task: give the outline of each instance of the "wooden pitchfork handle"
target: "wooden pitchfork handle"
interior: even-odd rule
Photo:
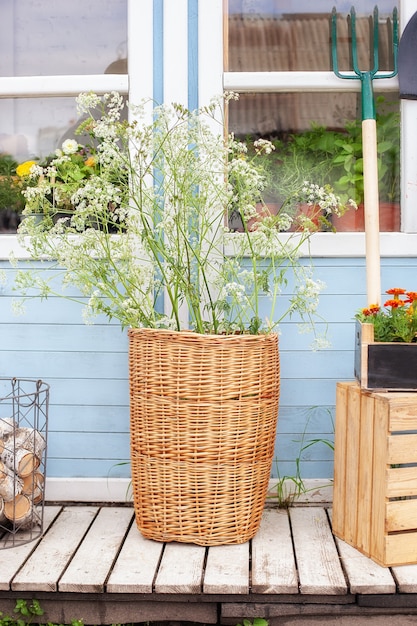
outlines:
[[[361,71],[358,66],[356,31],[356,12],[352,6],[350,14],[352,49],[352,59],[354,74],[343,74],[338,70],[337,47],[337,10],[333,7],[331,31],[333,72],[341,79],[360,79],[361,83],[363,167],[364,187],[365,241],[366,253],[366,276],[368,304],[380,304],[381,294],[379,231],[379,200],[376,115],[372,81],[376,78],[391,78],[397,74],[398,24],[397,9],[393,10],[393,46],[394,68],[393,72],[377,75],[379,63],[378,50],[378,8],[375,7],[373,15],[373,69],[368,71]]]

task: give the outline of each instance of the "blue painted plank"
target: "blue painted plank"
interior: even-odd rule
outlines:
[[[125,353],[102,352],[98,355],[92,352],[55,352],[49,351],[33,352],[29,350],[16,352],[3,350],[2,356],[11,371],[18,371],[21,377],[49,379],[60,376],[65,378],[104,379],[125,379],[128,375],[128,361]]]
[[[351,363],[347,364],[346,360],[346,356],[339,352],[332,352],[326,351],[309,352],[295,351],[280,351],[280,362],[281,376],[286,379],[294,378],[292,379],[325,378],[345,378],[347,371],[347,365],[350,370],[353,366],[353,356]]]
[[[327,440],[331,445],[333,441],[327,433],[318,434],[314,437],[310,436],[294,435],[278,435],[275,448],[274,454],[279,460],[286,461],[290,461],[296,459],[300,459],[304,461],[321,460],[332,461],[334,454],[331,446],[325,443]],[[315,439],[320,440],[316,442]]]
[[[299,469],[303,479],[314,478],[323,478],[323,486],[327,486],[331,484],[331,480],[333,476],[333,462],[327,461],[312,461],[310,462],[301,462]],[[274,462],[272,469],[271,476],[275,478],[278,477],[282,478],[285,477],[293,477],[297,476],[297,467],[295,462],[280,462],[276,464]]]
[[[77,433],[71,432],[61,433],[49,432],[48,437],[48,458],[59,458],[71,460],[98,459],[118,460],[123,459],[128,459],[130,454],[129,445],[129,435],[125,433],[101,433],[98,437],[96,433]]]
[[[281,381],[280,402],[280,406],[307,406],[307,407],[319,405],[332,406],[335,404],[336,390],[336,384],[339,379],[313,379],[305,380],[289,379]]]
[[[128,348],[127,331],[122,331],[120,326],[112,324],[98,325],[88,325],[82,324],[69,326],[64,324],[36,324],[36,328],[31,324],[12,324],[4,325],[0,324],[1,349],[7,351],[27,351],[28,349],[32,352],[50,350],[57,352],[77,351],[92,352],[98,353],[103,352],[126,353]]]
[[[87,459],[81,462],[74,463],[74,461],[63,459],[53,459],[48,460],[47,467],[47,476],[57,478],[63,477],[88,478],[94,477],[117,478],[129,478],[131,474],[130,465],[122,459],[118,461],[112,460],[95,459],[93,460]]]
[[[102,406],[94,405],[90,406],[84,405],[77,405],[59,406],[52,404],[49,410],[49,430],[57,432],[66,432],[69,430],[82,433],[87,432],[95,432],[99,438],[101,433],[129,433],[129,398],[125,397],[125,406]]]
[[[280,405],[278,416],[278,437],[282,434],[306,433],[308,436],[320,433],[333,434],[334,430],[334,406],[327,407],[323,406],[309,406],[305,407],[299,406],[284,406]]]

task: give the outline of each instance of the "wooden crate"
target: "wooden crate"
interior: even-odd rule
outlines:
[[[417,390],[417,343],[374,342],[374,324],[362,324],[357,321],[355,336],[355,359],[354,366],[355,376],[363,389],[406,390]]]
[[[335,452],[333,514],[332,526],[334,534],[383,566],[417,564],[417,393],[407,392],[374,392],[363,390],[357,382],[341,382],[337,384],[336,409]]]

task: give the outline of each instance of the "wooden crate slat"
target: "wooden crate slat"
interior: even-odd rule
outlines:
[[[391,565],[396,565],[417,563],[417,532],[408,532],[404,533],[400,533],[386,536],[385,539],[386,545],[385,549],[386,555],[385,561]]]
[[[417,496],[417,467],[401,467],[399,468],[391,468],[387,470],[387,482],[386,495],[388,498],[412,496]]]
[[[312,507],[295,507],[290,509],[290,513],[300,584],[300,591],[304,594],[317,594],[334,595],[347,593],[347,587],[344,575],[340,565],[337,551],[325,510]]]
[[[374,434],[374,422],[375,400],[370,394],[361,394],[360,417],[356,414],[355,418],[359,425],[360,435],[358,469],[357,513],[356,544],[358,548],[369,554],[369,550],[371,538],[371,523],[363,523],[363,520],[370,520],[372,515],[372,500],[373,486],[372,465]],[[355,507],[348,506],[350,496],[349,492],[346,496],[348,509],[355,513]]]
[[[153,584],[163,548],[163,544],[144,538],[138,529],[135,523],[133,523],[124,543],[121,551],[113,568],[106,586],[107,593],[151,593],[153,590]]]
[[[268,509],[264,511],[259,531],[252,540],[252,593],[298,593],[298,578],[287,510],[277,509]]]
[[[7,551],[2,553],[4,555],[0,560],[0,591],[10,590],[12,580],[14,576],[40,541],[40,536],[38,539],[16,547],[7,548]],[[61,510],[62,506],[46,506],[44,509],[44,526],[43,530],[45,534],[48,529]],[[30,536],[30,531],[22,531],[21,537],[24,538],[27,533]],[[2,545],[0,541],[0,550],[2,549]]]
[[[394,532],[417,529],[417,499],[413,500],[390,501],[386,505],[386,519],[387,523],[386,528],[386,532]]]
[[[245,594],[249,593],[249,541],[242,544],[219,546],[214,546],[209,548],[207,558],[206,567],[203,584],[203,593],[209,593],[232,594]]]
[[[351,385],[348,389],[347,403],[346,440],[346,449],[349,460],[348,471],[346,471],[346,488],[345,497],[350,501],[357,501],[358,497],[358,492],[360,437],[360,422],[358,418],[360,414],[361,400],[361,396],[359,388]],[[357,514],[355,508],[350,506],[345,506],[345,536],[349,542],[357,542]]]
[[[417,434],[407,434],[401,435],[397,434],[389,437],[388,446],[388,455],[387,464],[396,464],[417,463]]]
[[[391,432],[402,431],[417,431],[417,405],[411,400],[412,394],[405,392],[398,392],[396,393],[390,393],[388,397],[391,406],[389,428]]]
[[[65,507],[58,518],[35,551],[17,574],[12,582],[12,591],[57,591],[59,578],[69,562],[97,512],[98,507]]]
[[[155,582],[155,593],[201,593],[202,587],[203,569],[206,551],[205,547],[196,545],[181,543],[171,543],[166,545]]]
[[[74,592],[78,591],[89,592],[102,592],[112,564],[123,540],[133,516],[133,510],[129,507],[101,508],[98,515],[62,577],[58,584],[59,591]]]
[[[346,488],[346,457],[347,453],[346,446],[347,442],[345,436],[347,420],[347,407],[348,405],[347,398],[349,383],[345,383],[339,382],[336,387],[335,440],[334,484],[333,489],[333,501],[338,503],[334,511],[332,524],[334,533],[344,536],[345,520]]]
[[[390,408],[385,398],[375,397],[374,434],[374,445],[372,465],[372,514],[370,519],[361,519],[359,523],[366,524],[370,524],[371,528],[369,551],[366,552],[368,556],[373,556],[377,562],[382,563],[384,559],[385,541],[384,543],[385,531],[385,505],[387,496],[386,489],[386,478],[387,456],[389,418]]]

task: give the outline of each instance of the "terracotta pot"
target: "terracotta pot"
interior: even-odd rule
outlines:
[[[332,223],[337,232],[362,232],[365,230],[364,217],[364,205],[360,204],[357,210],[350,209],[341,217],[332,216]],[[400,206],[398,202],[381,202],[379,206],[379,216],[380,226],[379,230],[382,232],[396,232],[400,230]]]
[[[260,203],[256,205],[257,212],[260,218],[256,217],[252,218],[248,221],[248,230],[251,232],[257,229],[260,219],[270,215],[276,216],[281,208],[281,204],[279,203],[268,202],[266,206]],[[228,225],[231,230],[235,232],[244,232],[244,228],[242,219],[240,215],[237,211],[233,211],[229,218],[229,223]]]
[[[322,225],[320,222],[320,218],[323,214],[322,210],[319,206],[315,205],[305,204],[300,204],[299,206],[292,225],[289,231],[292,232],[303,231],[303,220],[300,218],[307,217],[314,225],[318,231],[322,229]]]

